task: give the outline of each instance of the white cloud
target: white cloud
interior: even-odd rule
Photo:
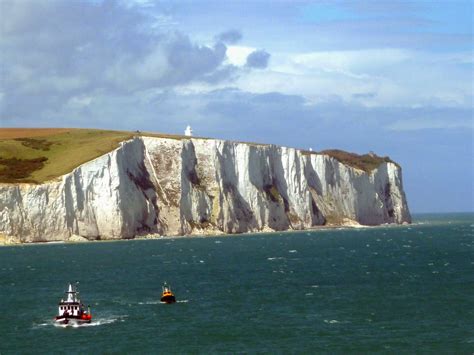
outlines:
[[[237,85],[241,90],[259,93],[274,91],[295,95],[303,95],[309,102],[321,102],[335,96],[341,97],[347,102],[360,104],[369,107],[380,107],[385,106],[406,107],[429,106],[470,107],[472,103],[472,83],[470,69],[466,64],[470,57],[464,53],[446,55],[415,51],[381,48],[383,49],[302,53],[272,53],[272,61],[267,71],[247,73],[238,79]]]
[[[330,72],[338,72],[357,77],[364,75],[366,71],[372,71],[376,68],[385,68],[391,65],[399,64],[409,59],[413,56],[409,51],[401,49],[369,49],[365,50],[341,51],[327,51],[298,54],[294,55],[291,59],[294,65],[303,67],[309,70],[324,70]]]
[[[192,39],[197,33],[183,34],[177,27],[174,32],[161,27],[174,27],[183,17],[161,13],[155,1],[137,0],[126,7],[120,6],[125,2],[75,2],[71,4],[63,0],[43,2],[32,1],[12,2],[5,0],[2,4],[7,23],[1,28],[0,45],[2,65],[5,74],[0,89],[4,92],[1,114],[5,117],[20,117],[24,121],[33,116],[47,121],[53,112],[79,120],[84,117],[112,116],[133,111],[134,117],[146,116],[140,114],[141,107],[146,106],[150,113],[164,108],[158,103],[172,90],[175,94],[176,111],[182,110],[190,116],[199,116],[200,94],[210,100],[219,91],[230,87],[249,94],[280,94],[300,97],[302,104],[312,108],[328,103],[338,116],[350,115],[336,110],[339,105],[346,105],[352,109],[383,108],[472,107],[472,52],[443,52],[411,50],[400,48],[378,48],[351,50],[317,51],[312,43],[303,43],[298,47],[307,51],[281,52],[269,51],[271,58],[267,67],[261,70],[253,70],[246,65],[249,55],[259,49],[242,42],[240,31],[215,27],[215,33],[208,33],[197,41]],[[406,122],[393,123],[394,129],[401,129]],[[433,126],[439,123],[440,117],[431,120]],[[251,43],[266,44],[250,37]]]
[[[228,46],[226,51],[227,59],[229,63],[237,66],[244,66],[246,63],[247,58],[249,54],[250,54],[256,50],[257,49],[253,47],[239,46]]]
[[[0,26],[0,56],[2,71],[1,89],[6,93],[1,115],[5,117],[48,117],[51,109],[59,111],[64,106],[80,108],[74,98],[93,94],[99,91],[106,96],[119,97],[160,88],[170,88],[196,83],[218,83],[227,80],[235,74],[235,69],[226,62],[226,46],[219,42],[206,46],[191,40],[189,36],[178,31],[168,31],[156,30],[157,23],[169,23],[173,18],[153,12],[143,10],[155,4],[150,1],[139,1],[125,8],[121,2],[68,2],[61,0],[52,0],[44,2],[26,0],[18,2],[6,0],[1,2],[2,15],[7,21],[4,26]],[[19,102],[29,102],[20,107]],[[121,100],[123,106],[128,103]]]

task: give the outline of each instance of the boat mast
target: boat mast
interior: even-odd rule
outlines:
[[[72,284],[69,284],[68,291],[66,292],[67,296],[66,302],[77,302],[76,295],[77,292],[76,291],[75,286],[74,288]]]

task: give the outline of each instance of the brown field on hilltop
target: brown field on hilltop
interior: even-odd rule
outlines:
[[[0,139],[10,139],[21,138],[40,137],[44,137],[67,132],[74,130],[70,128],[0,128]]]

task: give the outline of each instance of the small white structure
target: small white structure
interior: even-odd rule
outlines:
[[[309,151],[312,152],[313,151],[312,147],[309,147]]]
[[[189,124],[186,128],[185,133],[184,132],[185,136],[192,136],[193,132],[191,127]]]

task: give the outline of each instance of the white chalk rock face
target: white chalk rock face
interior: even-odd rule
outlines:
[[[310,154],[295,149],[268,145],[257,145],[207,139],[174,139],[143,137],[121,143],[116,150],[80,166],[70,173],[54,181],[39,185],[27,184],[0,184],[0,235],[9,242],[29,242],[133,238],[145,234],[177,235],[196,234],[234,233],[309,228],[327,223],[340,224],[347,220],[366,225],[412,222],[402,185],[401,169],[395,163],[383,163],[369,174],[345,165],[326,155]]]

